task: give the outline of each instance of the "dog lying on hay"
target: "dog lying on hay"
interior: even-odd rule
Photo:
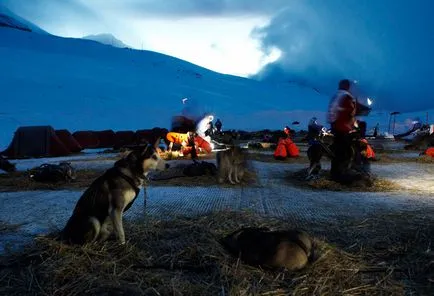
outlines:
[[[246,154],[241,147],[235,146],[231,146],[229,149],[222,151],[217,152],[216,158],[218,173],[218,182],[221,183],[225,182],[227,180],[232,184],[240,183],[244,177],[247,167],[247,159]]]
[[[138,147],[123,158],[117,161],[112,168],[108,169],[103,175],[96,179],[82,195],[77,203],[72,215],[66,225],[61,234],[61,240],[74,244],[82,244],[97,241],[105,241],[112,232],[108,229],[112,226],[115,234],[118,240],[121,244],[125,244],[125,237],[122,220],[123,213],[129,209],[138,195],[148,173],[152,170],[163,170],[169,167],[160,157],[156,150],[160,139],[158,139],[154,145],[149,145]]]
[[[220,244],[231,254],[238,257],[244,262],[253,266],[260,266],[272,268],[285,268],[291,271],[295,271],[304,268],[307,264],[313,260],[314,244],[311,238],[306,232],[298,230],[293,230],[271,231],[266,228],[243,228],[236,231],[220,240]]]

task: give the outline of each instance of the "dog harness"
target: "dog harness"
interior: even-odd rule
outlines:
[[[121,177],[131,185],[135,192],[135,196],[131,202],[125,207],[124,212],[128,210],[134,202],[135,200],[138,196],[140,191],[140,187],[137,186],[133,178],[130,177],[125,174],[119,169],[117,169],[117,172],[119,175]]]

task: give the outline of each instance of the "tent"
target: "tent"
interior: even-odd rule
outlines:
[[[135,136],[135,140],[136,144],[142,144],[147,142],[148,143],[153,144],[159,137],[165,141],[167,141],[166,138],[168,131],[167,129],[161,128],[155,127],[157,128],[149,129],[137,130]],[[168,144],[168,142],[165,143]]]
[[[72,135],[75,139],[80,145],[83,149],[89,149],[98,148],[99,146],[99,141],[98,136],[95,132],[91,131],[77,131],[72,134]]]
[[[55,133],[57,136],[62,142],[69,150],[72,153],[77,153],[81,151],[82,149],[81,145],[77,142],[77,141],[68,130],[64,129],[60,130],[55,130]]]
[[[134,131],[118,131],[114,134],[116,134],[116,140],[115,149],[118,149],[125,146],[134,145],[135,133]]]
[[[153,135],[153,131],[150,129],[145,129],[141,130],[137,130],[135,134],[135,144],[140,145],[140,144],[151,143],[152,139],[156,136]]]
[[[7,149],[1,153],[3,155],[11,159],[16,158],[39,157],[46,157],[65,156],[70,154],[69,150],[62,142],[56,134],[54,130],[51,126],[26,126],[17,128],[12,141]]]
[[[96,135],[99,141],[98,148],[113,148],[116,144],[116,135],[114,131],[112,130],[104,130],[102,131],[96,131],[94,132]]]
[[[284,160],[288,157],[298,157],[299,155],[299,150],[295,143],[289,138],[280,138],[274,153],[274,158],[280,160]]]

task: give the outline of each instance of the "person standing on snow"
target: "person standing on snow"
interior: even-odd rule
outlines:
[[[219,133],[221,133],[222,127],[222,121],[221,123],[220,119],[217,119],[216,123],[215,124],[216,131]]]
[[[327,119],[331,126],[331,130],[334,136],[334,139],[332,149],[334,156],[331,162],[331,176],[335,181],[349,183],[360,177],[350,173],[349,169],[351,166],[351,161],[353,150],[352,146],[353,136],[356,121],[355,117],[356,111],[356,103],[354,98],[350,91],[351,83],[347,78],[339,82],[338,90],[331,100],[328,109]]]

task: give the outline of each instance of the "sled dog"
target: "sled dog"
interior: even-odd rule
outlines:
[[[216,158],[218,171],[218,179],[219,183],[223,183],[227,180],[232,184],[240,183],[244,176],[246,169],[247,162],[245,153],[243,151],[241,147],[233,146],[226,150],[217,152]]]
[[[111,233],[111,228],[115,234],[117,239],[121,244],[125,244],[125,236],[123,226],[122,217],[123,213],[129,209],[134,201],[137,197],[148,173],[152,170],[163,170],[169,167],[156,151],[159,142],[159,138],[154,145],[149,145],[137,147],[123,158],[115,162],[114,166],[106,171],[102,176],[98,177],[82,195],[78,201],[72,214],[61,234],[61,239],[72,244],[82,244],[97,241],[105,241]]]

